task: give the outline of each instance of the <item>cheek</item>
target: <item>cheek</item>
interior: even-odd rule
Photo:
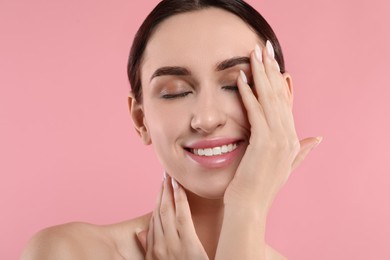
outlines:
[[[159,149],[159,146],[164,146],[165,150],[169,146],[174,146],[176,142],[180,137],[188,128],[188,113],[185,108],[181,106],[179,107],[174,104],[166,104],[163,102],[156,102],[148,106],[148,110],[146,110],[145,117],[152,142],[155,147]]]

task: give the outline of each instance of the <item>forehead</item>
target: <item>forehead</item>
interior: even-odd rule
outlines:
[[[236,56],[248,56],[253,49],[256,43],[263,45],[258,37],[246,23],[237,16],[224,10],[217,8],[206,9],[175,15],[162,22],[156,29],[149,41],[144,54],[142,69],[143,73],[149,74],[151,71],[163,66],[186,66],[196,70],[198,66],[207,69],[209,69],[217,63],[222,60]]]

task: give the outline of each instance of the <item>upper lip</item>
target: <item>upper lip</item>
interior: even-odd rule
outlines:
[[[242,139],[238,138],[218,137],[209,139],[196,140],[192,141],[185,145],[185,148],[193,149],[197,149],[210,148],[221,146],[236,143],[242,141]]]

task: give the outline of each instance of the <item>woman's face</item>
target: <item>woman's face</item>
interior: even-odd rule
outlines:
[[[249,56],[256,44],[265,46],[246,23],[236,16],[222,9],[211,8],[173,16],[160,24],[150,39],[146,48],[141,66],[143,101],[138,110],[133,109],[132,113],[138,113],[138,128],[142,128],[142,134],[147,143],[152,143],[159,159],[167,172],[189,191],[206,198],[221,198],[226,188],[233,177],[248,144],[250,129],[245,110],[235,86],[240,70],[244,70],[251,82]]]

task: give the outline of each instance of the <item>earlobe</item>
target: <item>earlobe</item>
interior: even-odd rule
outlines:
[[[293,101],[294,97],[293,92],[294,94],[293,89],[294,91],[293,87],[293,83],[291,75],[289,73],[285,72],[284,74],[283,72],[283,77],[286,83],[287,88],[288,86],[289,101],[292,109],[293,105]]]
[[[151,140],[149,132],[145,119],[143,108],[141,103],[137,102],[133,96],[129,94],[128,101],[129,110],[135,129],[141,138],[142,140],[145,145],[149,145],[151,144]]]

